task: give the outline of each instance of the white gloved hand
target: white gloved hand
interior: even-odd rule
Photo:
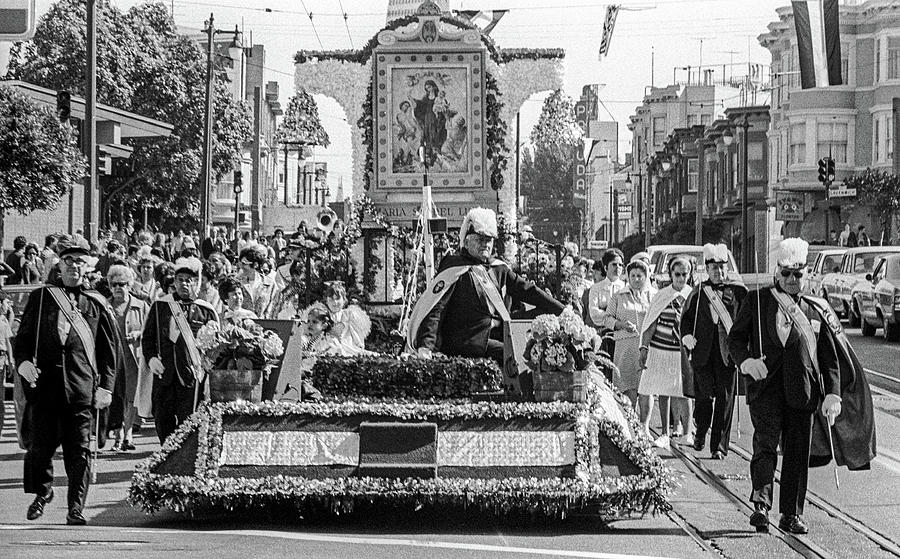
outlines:
[[[158,357],[154,357],[149,360],[148,366],[150,370],[154,375],[158,377],[162,377],[164,370],[164,365]]]
[[[693,335],[689,334],[682,337],[682,342],[683,346],[689,350],[693,350],[696,346],[697,340]]]
[[[829,425],[833,425],[837,416],[839,416],[842,410],[842,401],[841,397],[834,394],[829,394],[825,396],[821,409],[822,413],[828,418]]]
[[[103,409],[111,405],[112,399],[112,392],[108,390],[99,387],[95,390],[94,399],[94,407],[98,409]]]
[[[768,373],[767,367],[764,361],[760,359],[748,358],[741,363],[741,373],[749,376],[755,380],[759,381],[767,377]]]
[[[417,349],[417,357],[424,359],[430,359],[433,357],[433,353],[431,349],[426,347],[421,347]]]
[[[24,361],[18,365],[18,372],[20,376],[32,386],[34,385],[40,374],[40,370],[30,361]]]

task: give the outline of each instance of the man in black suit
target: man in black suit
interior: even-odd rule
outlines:
[[[25,456],[24,491],[36,495],[27,512],[27,519],[34,520],[43,515],[45,505],[53,499],[53,479],[52,458],[58,446],[62,445],[65,468],[68,479],[68,506],[67,525],[86,525],[83,513],[90,477],[90,447],[92,408],[103,409],[111,403],[116,374],[117,357],[121,351],[113,318],[106,301],[99,293],[82,287],[84,274],[95,262],[81,246],[69,246],[60,251],[59,280],[31,293],[23,313],[14,348],[19,373],[22,377],[27,406],[25,414],[30,442]]]
[[[178,258],[175,264],[175,293],[162,297],[153,304],[149,312],[142,337],[142,352],[154,377],[152,392],[152,402],[157,433],[161,444],[194,410],[198,399],[202,396],[205,377],[194,335],[209,321],[218,321],[217,313],[208,302],[198,297],[201,263],[196,257]]]
[[[432,351],[438,350],[447,355],[470,357],[490,357],[503,367],[503,323],[509,320],[510,300],[513,304],[524,302],[534,305],[542,312],[560,314],[565,306],[544,291],[512,272],[506,263],[493,257],[493,244],[497,234],[496,216],[492,210],[475,208],[467,214],[460,231],[461,248],[458,254],[449,255],[441,261],[437,275],[417,303],[410,321],[409,345],[422,356],[430,356]]]
[[[737,374],[734,363],[728,353],[727,337],[741,303],[746,296],[747,290],[743,284],[730,279],[727,274],[728,250],[724,244],[706,244],[703,248],[704,259],[709,278],[694,289],[688,298],[681,320],[682,343],[690,352],[690,360],[694,378],[693,391],[695,399],[694,418],[696,425],[693,448],[699,452],[704,448],[707,431],[710,431],[710,451],[713,459],[722,459],[728,454],[732,416],[737,384]]]
[[[808,242],[792,237],[781,242],[774,287],[751,292],[742,306],[729,336],[729,349],[742,374],[748,375],[747,399],[754,428],[751,473],[753,490],[750,498],[756,509],[749,522],[760,531],[768,530],[768,511],[771,507],[774,474],[779,441],[783,452],[780,493],[780,528],[793,533],[807,533],[808,529],[802,518],[807,484],[813,416],[819,407],[831,424],[841,412],[840,379],[837,349],[822,316],[809,302],[800,297],[801,281],[806,271]]]

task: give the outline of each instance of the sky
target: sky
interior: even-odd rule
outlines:
[[[631,147],[626,123],[649,85],[664,86],[673,81],[673,68],[705,64],[771,63],[769,54],[756,40],[777,17],[776,8],[791,4],[785,0],[622,0],[608,57],[598,61],[598,51],[607,3],[585,0],[450,0],[450,9],[510,9],[491,34],[499,47],[565,48],[565,92],[577,99],[584,84],[601,83],[600,97],[609,114],[601,108],[601,118],[619,122],[620,155]],[[385,25],[386,0],[163,0],[173,11],[177,25],[200,29],[213,11],[217,28],[228,29],[237,25],[266,49],[266,80],[278,81],[283,106],[294,92],[293,55],[299,50],[360,48]],[[346,188],[351,183],[350,129],[339,106],[331,100],[317,97],[322,121],[332,140],[331,148],[314,153],[318,161],[328,161],[330,186],[334,189],[342,177]],[[525,139],[539,116],[543,98],[535,96],[521,109],[521,137]],[[123,11],[141,2],[137,0],[110,0]],[[49,0],[37,0],[39,15],[53,3]]]

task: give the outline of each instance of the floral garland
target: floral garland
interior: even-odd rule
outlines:
[[[607,514],[667,511],[672,507],[665,498],[674,485],[672,473],[653,451],[648,437],[628,435],[618,423],[603,417],[598,409],[599,387],[593,383],[589,389],[589,403],[505,403],[457,401],[427,402],[387,400],[367,400],[290,403],[263,402],[256,404],[245,402],[206,404],[193,415],[167,440],[162,449],[138,467],[129,490],[129,502],[151,513],[165,506],[178,512],[210,509],[239,510],[281,503],[332,514],[350,513],[360,505],[370,504],[415,510],[423,506],[464,508],[474,506],[494,514],[527,513],[563,518],[572,510],[595,506]],[[509,419],[516,417],[535,419],[566,419],[575,421],[576,478],[561,479],[512,478],[500,479],[469,479],[451,478],[423,479],[347,478],[311,479],[278,475],[255,479],[217,477],[221,448],[223,415],[269,416],[312,415],[323,417],[344,417],[354,415],[390,416],[403,420],[466,419]],[[196,476],[157,475],[154,471],[196,429],[199,433]],[[599,457],[599,433],[612,440],[641,471],[637,476],[603,477]],[[602,378],[598,378],[623,408],[632,433],[641,433],[641,426],[627,399]]]

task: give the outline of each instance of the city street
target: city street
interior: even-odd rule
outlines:
[[[151,428],[145,428],[137,439],[137,450],[127,454],[101,453],[98,483],[92,488],[86,513],[91,525],[85,528],[64,527],[65,491],[61,460],[57,460],[57,496],[41,520],[28,523],[23,516],[31,497],[21,493],[22,453],[16,445],[9,402],[0,449],[0,551],[6,557],[44,557],[48,555],[72,557],[118,557],[124,552],[140,552],[143,557],[170,557],[173,552],[202,557],[260,556],[401,558],[405,557],[578,557],[601,558],[630,557],[897,557],[900,528],[900,426],[900,372],[894,364],[900,356],[900,344],[885,343],[881,338],[863,338],[856,329],[849,334],[871,376],[878,429],[879,455],[868,472],[839,471],[841,488],[835,489],[831,466],[810,471],[810,499],[805,516],[811,527],[810,535],[794,538],[779,534],[757,535],[747,523],[749,509],[726,495],[730,491],[744,502],[749,490],[749,467],[740,450],[749,451],[752,431],[746,406],[742,405],[739,437],[737,420],[733,425],[733,451],[724,462],[710,461],[707,452],[696,452],[686,446],[673,445],[685,459],[663,450],[669,465],[684,476],[673,498],[674,513],[604,522],[589,516],[527,526],[502,525],[490,519],[415,514],[404,518],[309,519],[259,516],[251,520],[229,517],[190,518],[167,511],[148,516],[125,502],[131,470],[158,447]],[[874,373],[899,379],[893,382]]]

